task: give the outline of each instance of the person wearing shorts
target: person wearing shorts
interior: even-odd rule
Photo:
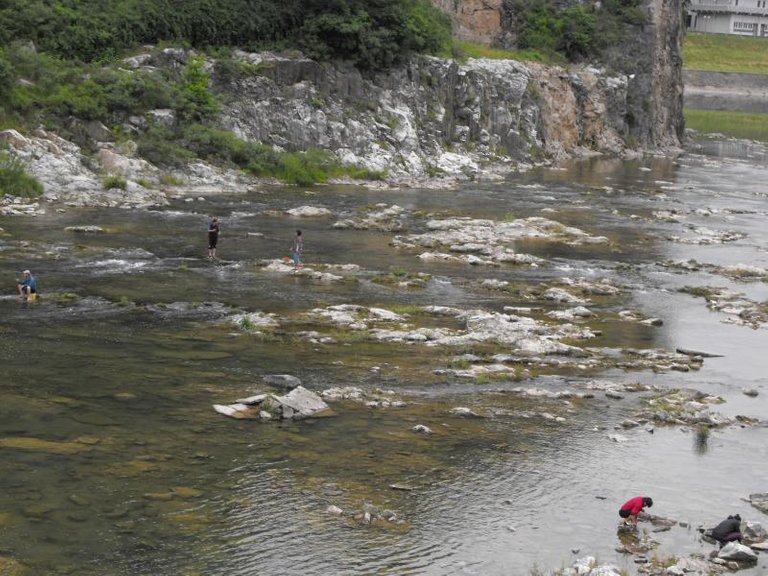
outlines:
[[[30,296],[37,293],[36,284],[36,280],[32,275],[30,270],[23,270],[23,278],[17,281],[17,286],[20,298],[29,299]]]

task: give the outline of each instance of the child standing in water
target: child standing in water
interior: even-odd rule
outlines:
[[[296,230],[296,234],[294,238],[291,250],[294,267],[294,272],[298,271],[301,267],[301,253],[303,252],[304,242],[301,230]]]
[[[216,254],[216,249],[219,235],[220,231],[219,219],[214,217],[211,221],[208,226],[208,258],[211,259],[215,258]]]

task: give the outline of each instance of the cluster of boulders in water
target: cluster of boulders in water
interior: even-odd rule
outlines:
[[[407,312],[350,304],[317,307],[291,319],[259,311],[231,313],[221,305],[178,303],[147,307],[160,315],[194,315],[224,318],[242,331],[255,333],[300,326],[292,334],[318,345],[336,346],[344,333],[357,334],[370,343],[391,343],[451,350],[477,347],[498,348],[497,352],[448,354],[447,366],[432,368],[432,374],[454,378],[519,380],[530,377],[534,372],[567,368],[581,372],[612,367],[626,370],[685,371],[700,369],[704,354],[650,349],[613,349],[586,345],[602,334],[586,323],[600,317],[589,307],[594,298],[610,298],[622,294],[623,288],[603,279],[564,278],[557,282],[526,288],[523,296],[531,306],[505,306],[502,311],[435,306],[412,306]],[[609,240],[540,216],[505,221],[465,218],[429,218],[425,223],[426,233],[397,235],[392,241],[393,247],[413,252],[420,260],[446,260],[486,266],[547,266],[547,261],[512,249],[516,240],[554,241],[569,245],[610,244]],[[622,431],[640,427],[652,433],[654,426],[669,425],[702,428],[758,424],[758,420],[746,416],[726,417],[712,410],[724,399],[689,390],[653,390],[644,385],[591,381],[577,384],[584,390],[555,392],[534,388],[517,387],[507,392],[568,403],[573,399],[589,399],[600,391],[609,399],[621,400],[626,393],[649,392],[635,416],[620,423]],[[409,404],[392,391],[368,391],[357,387],[333,388],[313,393],[292,375],[271,375],[264,378],[264,385],[282,392],[261,392],[213,408],[231,418],[267,421],[300,419],[333,414],[329,402],[353,402],[371,409],[402,408]],[[636,555],[639,571],[651,575],[712,575],[753,561],[750,548],[734,543],[723,548],[714,558],[684,558],[669,566],[657,566],[641,554],[642,547],[622,550]],[[686,292],[706,298],[709,308],[727,314],[734,322],[760,328],[768,319],[768,309],[737,292],[720,288],[685,288]],[[358,214],[336,220],[334,229],[371,229],[402,234],[410,215],[398,205],[379,204]],[[317,282],[343,282],[362,271],[357,265],[318,265],[295,271],[291,262],[272,260],[256,263],[263,272],[293,274]],[[702,271],[741,281],[767,281],[768,270],[753,266],[720,267],[689,261],[660,263],[666,268],[683,272]],[[406,522],[395,513],[366,503],[359,509],[344,510],[330,505],[328,513],[366,524],[401,524]],[[569,575],[618,576],[619,570],[585,557],[563,573]],[[41,204],[5,197],[0,205],[0,215],[39,214]],[[660,326],[663,320],[646,317],[634,310],[621,310],[610,319],[650,326]],[[503,412],[458,406],[448,411],[455,417],[490,418]],[[379,280],[409,289],[424,286],[429,276],[393,277]],[[285,212],[292,217],[333,217],[329,210],[304,205]],[[486,279],[475,282],[474,289],[490,291],[518,290],[506,280]],[[728,233],[717,234],[695,229],[701,243],[732,241],[739,236]],[[71,233],[100,234],[106,231],[98,226],[75,226],[68,229]],[[527,413],[557,423],[566,421],[563,415],[543,411]],[[73,204],[82,189],[75,186],[64,192]],[[429,434],[433,431],[423,423],[410,427],[417,434]],[[768,509],[768,496],[755,495],[754,504]],[[764,550],[764,539],[750,542],[754,549]],[[619,443],[627,438],[615,432],[608,437]],[[108,194],[102,194],[103,205],[114,205]],[[134,205],[157,200],[141,196]],[[750,396],[758,395],[756,390],[743,391]]]
[[[757,561],[759,552],[768,550],[768,533],[759,522],[742,522],[741,530],[743,537],[743,542],[731,541],[708,555],[700,553],[681,558],[673,556],[666,558],[648,554],[658,545],[652,534],[670,530],[678,526],[686,529],[690,526],[685,522],[681,522],[642,513],[640,519],[651,523],[652,529],[640,532],[637,528],[623,526],[619,528],[618,535],[622,544],[616,549],[619,553],[631,555],[639,573],[648,576],[714,576],[753,567]],[[613,564],[600,564],[592,555],[577,559],[570,567],[554,573],[558,576],[620,576],[626,572]],[[701,539],[711,544],[717,543],[710,535],[711,530],[700,526],[697,530],[701,535]],[[753,504],[768,498],[768,494],[752,494],[749,499]]]

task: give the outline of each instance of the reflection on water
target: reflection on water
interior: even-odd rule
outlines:
[[[325,187],[309,197],[303,191],[275,189],[253,196],[219,196],[149,212],[69,209],[33,219],[4,219],[0,268],[8,279],[17,269],[32,268],[41,284],[42,299],[31,305],[0,298],[0,356],[4,369],[0,408],[0,526],[5,537],[0,552],[42,574],[522,574],[534,566],[559,567],[574,548],[634,571],[632,559],[616,554],[617,504],[638,493],[652,494],[661,515],[694,523],[712,523],[724,510],[745,509],[741,497],[765,488],[766,428],[681,432],[678,428],[622,431],[628,442],[613,444],[607,434],[633,413],[634,399],[529,398],[510,392],[519,385],[565,391],[593,377],[668,387],[694,387],[725,397],[734,410],[757,415],[765,411],[765,394],[746,400],[740,388],[759,386],[766,367],[761,357],[744,362],[745,352],[768,344],[763,331],[724,324],[700,302],[675,290],[693,278],[655,266],[668,257],[765,265],[763,165],[695,158],[591,161],[519,175],[504,183],[444,191],[386,191]],[[616,300],[595,298],[590,307],[601,313],[633,308],[665,319],[661,329],[605,319],[589,324],[603,332],[599,347],[704,347],[725,353],[696,373],[543,374],[529,381],[461,381],[434,372],[450,361],[444,351],[406,344],[376,344],[338,332],[336,346],[295,337],[298,314],[320,305],[350,303],[399,308],[427,304],[490,309],[528,305],[523,292],[478,290],[478,280],[489,278],[532,286],[565,278],[610,279],[626,289]],[[391,232],[333,229],[333,222],[379,203],[402,205],[407,231],[421,232],[430,213],[494,218],[542,215],[611,239],[611,246],[575,247],[523,242],[514,248],[549,259],[548,266],[482,268],[453,263],[426,263],[390,245]],[[262,375],[289,372],[314,389],[341,386],[390,389],[408,401],[406,408],[374,409],[350,402],[334,403],[334,417],[295,423],[260,423],[222,418],[210,406],[262,391]],[[324,285],[299,276],[263,272],[257,261],[284,257],[298,222],[306,236],[306,264],[358,264],[356,280]],[[749,236],[729,246],[684,246],[667,240],[688,225],[737,228]],[[229,313],[266,311],[290,318],[275,334],[246,334],[227,321]],[[658,536],[661,551],[679,555],[704,549],[702,543],[678,527]],[[375,274],[424,271],[432,276],[424,289],[401,289],[372,281]],[[219,262],[205,261],[205,224],[212,213],[223,219]],[[297,221],[278,214],[305,203],[329,208],[335,216]],[[65,226],[99,224],[108,234],[72,235]],[[673,209],[687,217],[683,224],[654,219],[653,212]],[[357,517],[372,508],[393,520],[363,524]],[[464,405],[485,417],[460,418],[449,411]],[[418,423],[434,430],[427,436],[411,432]],[[330,504],[346,511],[341,517],[325,512]],[[738,216],[724,209],[744,207]]]
[[[710,432],[709,428],[700,426],[696,428],[694,436],[694,448],[697,454],[703,455],[706,454],[709,449],[708,442],[709,442]]]

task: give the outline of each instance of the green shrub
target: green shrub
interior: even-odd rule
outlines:
[[[108,190],[114,188],[123,190],[127,190],[127,180],[121,175],[111,175],[102,179],[102,184],[104,188]]]
[[[388,2],[367,2],[363,0],[334,1],[320,0],[311,0],[304,3],[307,16],[295,37],[301,48],[314,57],[322,59],[336,59],[347,60],[364,69],[380,69],[396,65],[415,52],[438,54],[449,54],[451,31],[449,18],[427,0],[392,0]]]
[[[91,77],[93,81],[100,85],[103,92],[106,106],[109,111],[120,111],[132,114],[140,114],[155,108],[172,108],[177,105],[173,89],[173,84],[160,73],[156,72],[135,71],[131,72],[106,68],[101,68],[93,73]]]
[[[16,79],[15,72],[12,65],[6,56],[5,50],[0,49],[0,102],[6,102],[11,96]]]
[[[329,152],[322,150],[311,150],[303,153],[291,153],[283,155],[281,159],[281,165],[278,170],[277,176],[286,183],[298,185],[308,185],[326,182],[329,177],[329,172],[336,167],[335,161]]]
[[[72,116],[88,120],[102,118],[107,113],[107,103],[103,88],[92,80],[88,79],[74,84],[62,84],[56,87],[53,92],[43,99],[44,105],[53,113],[63,117]]]
[[[200,57],[191,57],[185,68],[180,82],[177,88],[177,96],[176,109],[180,117],[186,120],[197,121],[212,117],[218,110],[218,105],[213,94],[207,89],[210,76],[204,69],[204,59]]]
[[[595,37],[596,16],[582,5],[574,5],[563,10],[561,14],[560,36],[557,42],[557,49],[562,52],[571,60],[575,60],[579,58],[588,56],[593,53],[593,45]]]
[[[165,174],[160,176],[160,182],[165,185],[170,186],[180,186],[184,184],[183,180],[180,179],[172,175]]]
[[[552,8],[546,5],[540,5],[523,16],[522,22],[522,28],[518,36],[518,46],[523,49],[530,49],[541,50],[547,52],[551,52],[555,51],[560,33],[561,24],[559,20],[555,15]]]
[[[26,172],[24,165],[19,159],[12,157],[5,151],[0,152],[0,193],[27,198],[36,198],[43,194],[44,190],[42,185],[37,179]]]
[[[137,138],[137,151],[139,155],[157,166],[180,167],[193,160],[194,155],[191,151],[176,143],[176,134],[172,131],[164,127],[157,125],[152,125]]]

